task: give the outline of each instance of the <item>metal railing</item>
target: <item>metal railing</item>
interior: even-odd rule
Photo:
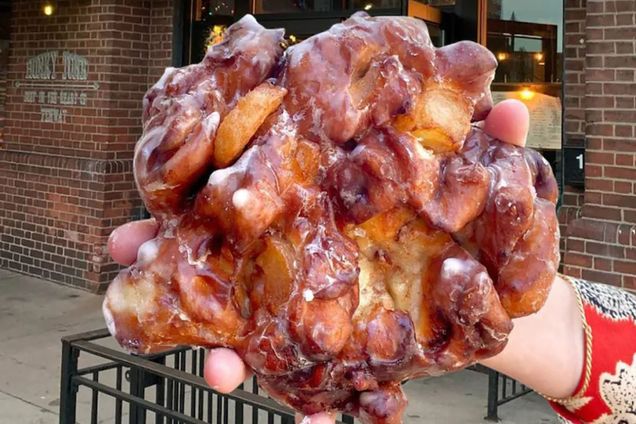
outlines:
[[[498,407],[531,392],[533,390],[513,379],[484,366],[480,365],[471,366],[472,370],[484,373],[488,375],[488,390],[487,411],[486,420],[497,422],[501,420],[498,415]]]
[[[211,389],[203,379],[205,349],[179,348],[153,355],[136,356],[99,344],[98,340],[109,338],[109,332],[104,329],[62,338],[62,361],[60,395],[60,424],[73,424],[77,422],[78,408],[78,396],[83,394],[85,399],[81,405],[89,404],[90,417],[85,420],[93,424],[106,421],[100,413],[115,424],[126,422],[130,424],[163,423],[213,424],[242,423],[294,424],[294,412],[269,398],[260,390],[254,377],[230,394],[221,394]],[[353,417],[341,416],[342,423],[353,423]],[[93,365],[79,367],[81,360],[97,363]],[[100,408],[100,402],[109,399],[109,408]]]
[[[228,423],[249,424],[294,424],[294,414],[292,410],[278,404],[259,389],[254,377],[229,394],[221,394],[210,388],[203,379],[205,349],[177,348],[160,354],[136,356],[99,344],[105,341],[112,342],[108,330],[104,329],[62,338],[62,358],[60,396],[60,424],[75,424],[78,420],[78,412],[90,414],[80,422],[94,424],[106,422],[135,424],[160,423],[224,424]],[[470,367],[475,371],[486,373],[489,378],[487,412],[486,420],[498,421],[498,407],[527,393],[531,390],[512,379],[480,365]],[[344,415],[339,418],[342,423],[353,424],[354,418]],[[78,404],[83,407],[78,411]]]

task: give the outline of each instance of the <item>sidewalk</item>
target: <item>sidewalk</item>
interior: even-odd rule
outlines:
[[[0,424],[50,424],[58,422],[61,337],[80,332],[104,327],[101,311],[101,297],[33,278],[0,270]],[[435,379],[420,380],[407,383],[406,388],[410,401],[410,405],[405,416],[405,422],[411,424],[482,424],[484,420],[487,391],[487,376],[471,371],[462,372]],[[500,416],[505,424],[518,424],[556,423],[556,419],[546,403],[535,395],[528,395],[500,407]],[[88,423],[88,411],[78,411],[78,419],[81,424]]]

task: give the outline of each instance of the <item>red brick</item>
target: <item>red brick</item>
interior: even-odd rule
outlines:
[[[636,57],[632,56],[606,56],[604,59],[604,65],[608,67],[615,68],[622,68],[633,69],[636,65]]]
[[[631,125],[616,125],[615,124],[614,129],[615,136],[620,137],[632,137],[633,133],[633,126]]]
[[[636,223],[636,211],[634,210],[623,210],[623,220],[628,223]]]
[[[602,96],[587,96],[585,99],[585,106],[588,108],[596,108],[600,109],[605,108],[610,108],[614,107],[615,101],[614,97],[601,95]]]
[[[578,267],[576,267],[565,265],[563,268],[563,273],[566,275],[576,278],[582,278],[582,269]]]
[[[621,140],[607,140],[607,139],[603,141],[603,150],[609,151],[610,150],[618,151],[620,153],[636,153],[636,145],[633,141]]]
[[[621,276],[618,274],[608,272],[592,270],[586,269],[582,269],[582,278],[594,282],[602,283],[617,286],[621,286]]]
[[[605,271],[612,271],[612,260],[604,258],[595,257],[593,263],[594,263],[594,267],[593,268],[598,270]]]
[[[614,69],[588,69],[585,74],[586,81],[615,81],[615,73]],[[614,53],[614,43],[594,43],[593,46],[599,46],[601,52],[608,53]],[[611,52],[607,52],[605,44],[607,45],[611,45]]]
[[[585,166],[585,175],[590,178],[603,176],[603,167],[601,166],[596,165],[588,163],[586,163]]]
[[[621,13],[616,15],[616,19],[618,27],[619,26],[626,26],[634,24],[634,14],[632,13]]]
[[[567,236],[591,240],[595,240],[604,241],[604,226],[597,221],[586,219],[579,219],[570,223]]]
[[[617,208],[613,208],[604,206],[599,206],[583,205],[583,216],[593,218],[606,219],[612,221],[621,221],[621,210]]]
[[[585,252],[585,241],[581,239],[572,238],[568,237],[567,240],[566,244],[566,248],[570,251],[577,252]]]
[[[585,185],[588,190],[611,191],[614,189],[614,185],[613,181],[609,180],[599,179],[594,178],[590,178],[585,181]]]
[[[632,193],[632,184],[631,182],[619,181],[615,181],[614,184],[614,189],[617,193],[621,193],[626,194]],[[632,201],[636,202],[636,198]]]
[[[595,91],[591,94],[606,95],[623,95],[632,91],[636,86],[636,84],[633,84],[621,82],[607,82],[602,84],[597,82],[598,83],[589,83],[588,86],[593,86]],[[623,57],[619,57],[620,60]],[[605,58],[609,59],[610,57]]]
[[[622,280],[623,288],[633,291],[636,290],[636,277],[627,275],[622,275]]]
[[[636,196],[621,195],[606,193],[602,195],[602,200],[604,205],[616,206],[629,208],[636,209]]]
[[[631,122],[636,122],[636,110],[605,110],[603,114],[605,121],[622,123]]]
[[[636,168],[616,167],[608,166],[604,168],[604,176],[606,177],[619,179],[636,180]]]
[[[588,15],[587,18],[586,23],[588,27],[598,27],[615,26],[615,15]]]
[[[633,54],[634,52],[634,46],[633,42],[624,42],[619,41],[615,42],[616,49],[616,53],[619,54]],[[618,16],[619,20],[622,16]]]
[[[612,28],[604,28],[604,40],[634,40],[636,37],[636,27],[630,27]]]
[[[591,152],[586,152],[585,158],[588,163],[601,164],[614,164],[614,154],[612,153],[599,152],[593,151],[589,151]]]
[[[592,256],[571,252],[566,252],[564,258],[564,263],[570,265],[574,265],[586,268],[592,267],[593,263],[593,259]]]
[[[598,242],[594,241],[586,241],[586,253],[602,256],[623,259],[626,253],[625,248],[621,246],[610,245],[603,242],[603,240],[598,240]]]
[[[636,275],[636,261],[623,261],[615,260],[614,263],[614,271],[616,272],[633,275]]]
[[[615,2],[617,12],[636,12],[636,2],[635,4],[633,0],[620,0]]]

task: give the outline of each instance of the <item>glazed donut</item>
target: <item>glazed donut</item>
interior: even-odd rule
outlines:
[[[202,63],[168,71],[144,97],[144,132],[136,148],[134,170],[141,197],[160,226],[157,237],[141,245],[135,264],[121,272],[109,287],[103,309],[110,331],[124,348],[137,353],[150,353],[178,345],[233,348],[256,374],[269,395],[305,414],[340,410],[358,416],[363,423],[399,423],[407,401],[399,385],[403,380],[455,371],[503,350],[514,318],[536,312],[544,303],[559,260],[555,178],[547,162],[533,151],[496,141],[470,123],[483,118],[492,106],[489,86],[497,64],[491,52],[474,43],[465,42],[434,49],[423,21],[404,17],[371,17],[361,12],[326,31],[284,50],[282,30],[265,30],[249,15],[229,28],[222,42],[210,48]]]

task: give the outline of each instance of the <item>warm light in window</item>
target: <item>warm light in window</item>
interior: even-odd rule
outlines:
[[[373,8],[373,4],[369,3],[367,3],[366,5],[365,3],[364,10],[366,10],[367,11]]]
[[[48,2],[44,4],[42,8],[42,12],[47,16],[51,16],[54,12],[54,7],[50,2],[49,4]]]
[[[213,33],[216,35],[222,35],[226,27],[225,25],[214,25],[212,29]]]
[[[543,53],[542,53],[538,52],[540,53],[535,53],[535,55],[534,56],[537,62],[541,62],[542,61],[544,57]]]
[[[520,90],[519,94],[521,99],[526,100],[530,100],[535,96],[535,92],[529,88],[526,87],[521,90]]]
[[[507,59],[508,58],[508,54],[504,52],[500,52],[498,53],[497,54],[497,60],[499,61],[503,61]]]
[[[223,41],[223,35],[226,28],[226,26],[224,25],[213,25],[213,27],[211,28],[209,36],[207,42],[207,46],[209,47],[217,44]]]

